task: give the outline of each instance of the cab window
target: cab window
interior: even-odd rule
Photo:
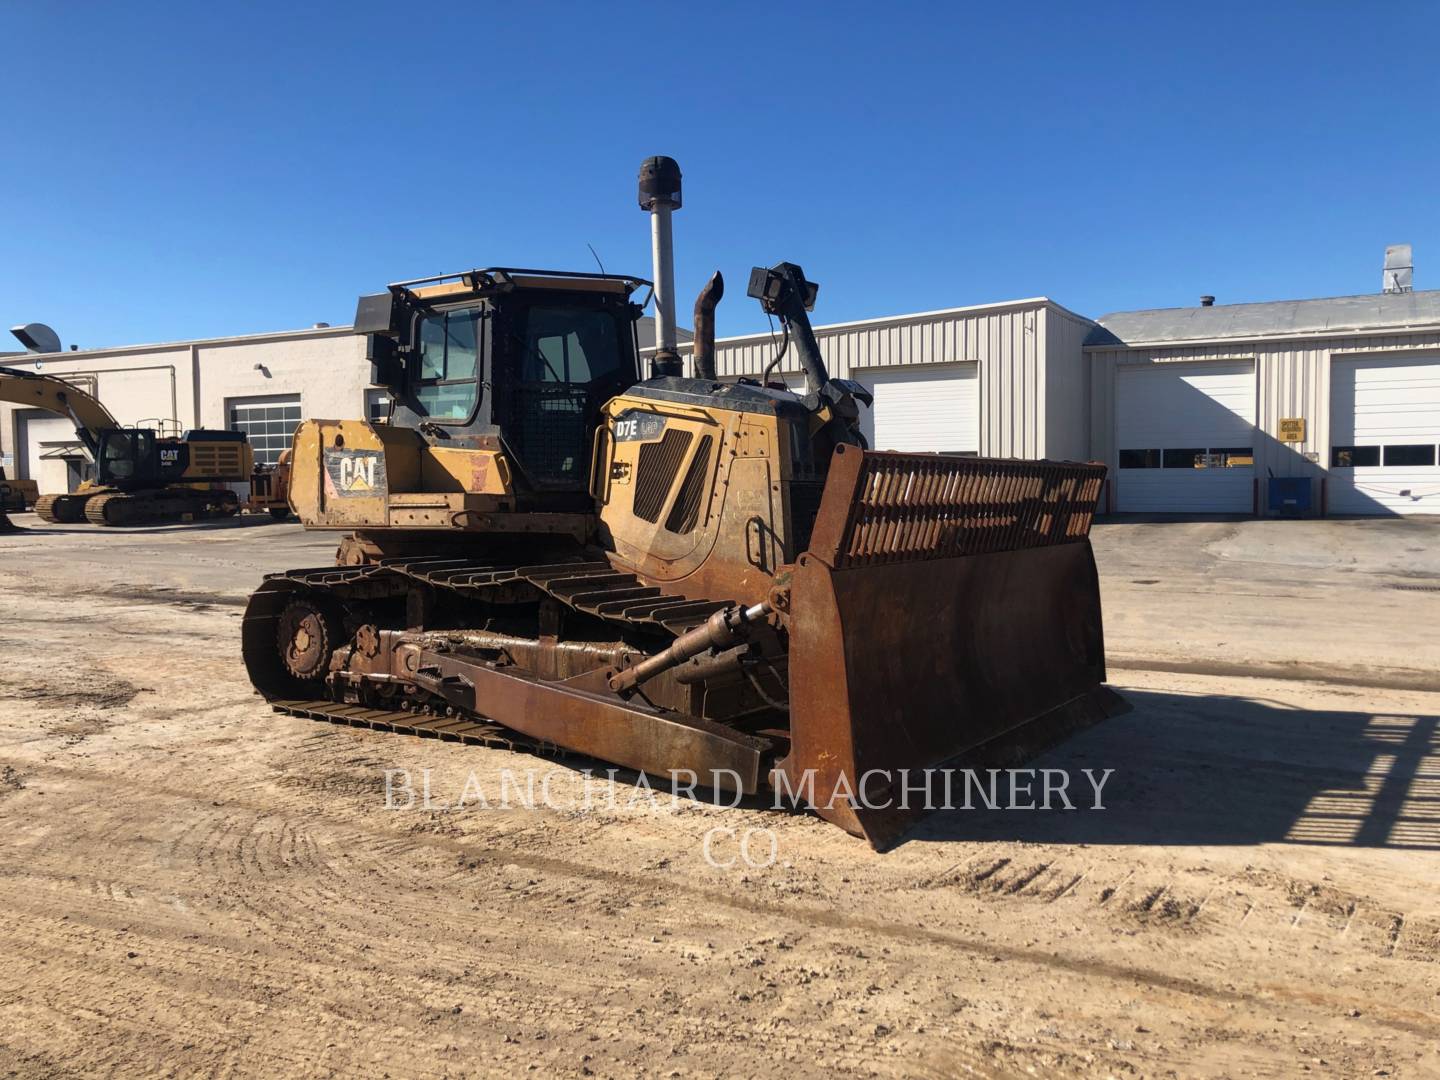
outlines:
[[[112,430],[105,434],[102,450],[101,480],[131,480],[142,474],[138,467],[149,455],[153,446],[153,433],[145,430]]]
[[[530,309],[527,330],[528,343],[522,379],[527,382],[544,382],[579,385],[611,380],[619,373],[622,363],[617,319],[607,311],[535,306]]]
[[[413,396],[425,415],[442,420],[465,421],[473,414],[478,399],[477,364],[478,351],[477,336],[478,311],[474,309],[437,313],[422,318],[418,333],[419,359],[418,375],[413,390]]]

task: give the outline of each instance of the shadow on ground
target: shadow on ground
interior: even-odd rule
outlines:
[[[71,523],[58,527],[42,522],[33,512],[22,515],[11,514],[12,523],[17,527],[15,531],[45,535],[73,534],[88,535],[127,535],[153,533],[221,531],[262,527],[283,524],[264,514],[249,514],[191,522],[171,522],[129,525],[98,526],[84,522]]]
[[[905,842],[972,840],[1133,845],[1241,845],[1291,843],[1440,851],[1440,716],[1303,710],[1268,700],[1127,690],[1134,712],[1103,722],[1027,764],[1026,768],[1067,770],[1073,811],[1064,810],[1059,796],[1051,796],[1052,810],[989,810],[976,788],[989,788],[989,777],[979,773],[970,801],[973,809],[942,810],[917,825]],[[1097,778],[1114,769],[1103,788],[1103,811],[1090,809],[1095,799],[1085,768]],[[1002,772],[996,800],[1003,808],[1010,795]],[[954,806],[964,805],[961,777],[954,781]],[[1043,784],[1038,773],[1031,793],[1038,802]]]

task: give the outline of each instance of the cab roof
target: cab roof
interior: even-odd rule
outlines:
[[[651,285],[648,280],[629,276],[532,269],[492,267],[392,283],[388,287],[392,293],[404,293],[417,300],[428,303],[471,295],[480,295],[520,289],[536,289],[599,292],[627,296],[638,288]]]

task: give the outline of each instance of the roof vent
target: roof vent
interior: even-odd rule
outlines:
[[[30,323],[12,327],[11,332],[27,350],[33,353],[49,353],[61,351],[61,342],[55,331],[44,323]]]
[[[1383,293],[1406,293],[1413,291],[1413,267],[1412,246],[1408,244],[1386,246],[1383,274]]]
[[[1200,305],[1203,307],[1213,307],[1215,302],[1215,297],[1212,295],[1202,295],[1200,298]]]

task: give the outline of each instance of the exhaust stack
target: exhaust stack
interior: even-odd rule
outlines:
[[[724,279],[720,272],[716,271],[701,290],[694,307],[693,375],[697,379],[715,381],[717,377],[715,362],[715,339],[716,335],[714,314],[717,306],[724,294]]]
[[[638,179],[638,196],[640,208],[651,214],[652,250],[657,339],[656,351],[652,363],[652,377],[683,375],[683,366],[676,348],[676,326],[675,322],[672,211],[681,208],[681,172],[677,162],[670,157],[656,156],[647,159],[641,166]]]

